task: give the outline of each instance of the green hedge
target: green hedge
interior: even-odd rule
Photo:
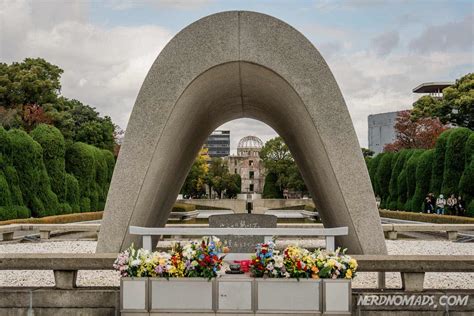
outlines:
[[[172,209],[172,212],[187,212],[194,211],[196,210],[196,206],[192,204],[182,203],[175,203]]]
[[[466,128],[455,128],[449,135],[446,147],[444,170],[443,177],[442,191],[447,196],[458,193],[459,183],[461,177],[465,168],[465,145],[469,137],[472,132]]]
[[[403,151],[396,153],[392,161],[392,171],[390,180],[389,185],[389,199],[386,204],[387,204],[387,208],[396,209],[398,205],[398,178],[404,167],[409,153],[408,151]]]
[[[464,198],[465,204],[469,205],[474,197],[474,132],[465,128],[453,128],[442,133],[438,139],[435,148],[430,150],[412,149],[405,150],[395,153],[382,153],[377,155],[368,163],[369,173],[375,194],[381,198],[380,207],[393,210],[412,211],[420,212],[422,208],[424,199],[429,192],[438,195],[442,193],[446,196],[453,194],[459,194]]]
[[[379,210],[380,215],[381,217],[399,219],[404,220],[425,222],[439,224],[474,224],[474,218],[460,216],[444,215],[429,214],[414,212],[404,212],[388,210]]]
[[[411,202],[412,209],[422,211],[424,199],[429,192],[430,183],[432,168],[432,164],[434,159],[435,151],[432,149],[424,152],[419,156],[418,161],[416,168],[416,187],[414,195]]]
[[[465,149],[465,168],[463,174],[459,183],[459,191],[465,200],[466,201],[470,201],[474,199],[474,132],[471,134],[466,142]]]
[[[380,191],[378,185],[377,186],[376,175],[377,169],[381,159],[383,156],[382,154],[378,154],[380,155],[376,155],[373,159],[370,160],[368,168],[369,170],[369,175],[371,180],[375,195],[380,196]]]
[[[381,208],[385,208],[389,194],[389,187],[391,176],[392,169],[391,165],[394,154],[390,152],[381,154],[383,155],[378,165],[376,173],[376,181],[380,192],[380,196],[382,200],[381,203]]]
[[[406,166],[406,172],[407,192],[406,197],[405,210],[415,210],[412,204],[412,199],[415,193],[416,187],[416,171],[418,163],[419,158],[422,154],[424,150],[414,150],[410,157],[407,161]]]
[[[444,171],[445,163],[445,156],[447,144],[449,136],[453,129],[449,129],[441,134],[438,138],[436,142],[435,149],[435,156],[433,162],[432,174],[431,178],[430,187],[430,191],[436,195],[436,196],[440,194],[442,188]]]
[[[66,200],[66,187],[65,180],[66,176],[65,165],[65,141],[63,136],[59,130],[51,125],[41,124],[33,130],[30,134],[34,140],[40,144],[43,150],[43,160],[50,179],[53,192],[55,192],[59,200],[63,202]]]
[[[59,206],[59,202],[56,195],[51,189],[50,182],[43,160],[43,151],[39,143],[33,140],[28,134],[23,131],[17,130],[10,130],[8,133],[10,138],[11,160],[18,174],[19,182],[25,204],[31,211],[33,216],[40,217],[50,215],[55,215]]]
[[[60,131],[54,127],[40,123],[30,134],[20,130],[12,129],[7,132],[4,128],[0,127],[0,219],[5,220],[17,218],[36,217],[103,210],[110,182],[115,165],[115,159],[112,153],[83,143],[74,143],[66,144]]]

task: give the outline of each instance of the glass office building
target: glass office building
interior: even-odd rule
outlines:
[[[211,158],[218,157],[225,157],[230,155],[230,130],[215,130],[208,138],[204,146],[204,147],[208,149],[208,154]]]

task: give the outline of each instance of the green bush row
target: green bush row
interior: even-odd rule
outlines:
[[[381,201],[380,207],[386,209],[418,212],[422,211],[425,196],[430,192],[436,195],[444,194],[445,198],[452,194],[462,195],[468,216],[474,216],[474,132],[466,128],[454,128],[441,133],[434,149],[427,150],[413,149],[403,150],[395,153],[389,152],[379,154],[368,162],[369,173],[375,194],[380,197]]]
[[[82,143],[73,143],[67,147],[62,133],[53,126],[41,124],[29,134],[21,130],[12,129],[7,132],[4,128],[0,126],[0,220],[6,220],[16,218],[40,217],[78,212],[86,212],[103,210],[115,162],[114,156],[110,151],[101,149]]]

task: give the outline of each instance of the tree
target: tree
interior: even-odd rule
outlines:
[[[275,174],[270,172],[266,174],[263,192],[263,198],[270,199],[276,199],[283,198],[283,192],[277,184],[278,176]]]
[[[29,132],[42,123],[53,125],[61,131],[68,146],[74,142],[82,142],[114,152],[116,131],[118,128],[108,116],[101,117],[95,109],[76,100],[70,100],[60,95],[61,84],[60,79],[63,70],[56,66],[40,58],[35,59],[27,58],[23,62],[10,64],[0,63],[0,123],[5,129],[19,128]]]
[[[283,192],[284,189],[290,189],[292,190],[306,192],[307,189],[303,179],[287,145],[286,145],[281,137],[277,137],[267,141],[260,151],[260,157],[264,164],[267,175],[273,174],[270,179],[275,179],[275,184],[278,188],[277,192]],[[272,188],[270,191],[274,191]],[[274,185],[269,183],[268,183],[270,185]]]
[[[217,193],[218,197],[220,198],[224,196],[228,198],[236,197],[237,194],[241,192],[241,180],[240,175],[236,174],[230,174],[227,163],[224,159],[220,158],[212,158],[209,163],[209,167],[206,178],[206,182],[209,187],[210,193],[213,191]]]
[[[436,99],[429,96],[425,96],[416,101],[413,105],[412,117],[416,119],[424,117],[434,117],[439,118],[443,124],[450,123],[457,126],[464,127],[474,130],[474,73],[470,73],[457,80],[455,84],[443,90],[443,97],[440,99]]]
[[[26,58],[22,63],[15,62],[10,65],[3,63],[0,64],[0,106],[10,108],[17,105],[36,104],[43,105],[56,102],[59,93],[61,88],[60,79],[63,70],[41,58]]]
[[[200,197],[205,194],[205,187],[207,176],[209,169],[207,163],[207,161],[209,158],[207,151],[207,149],[203,148],[198,155],[195,160],[189,172],[181,189],[181,194],[192,197],[196,198]]]
[[[375,152],[367,148],[361,148],[365,162],[366,162],[366,164],[372,159]]]
[[[383,151],[396,152],[405,149],[430,149],[434,147],[438,137],[447,127],[442,124],[438,118],[422,117],[415,120],[410,116],[410,111],[402,111],[398,116],[394,127],[396,132],[396,140],[392,143],[385,146]]]

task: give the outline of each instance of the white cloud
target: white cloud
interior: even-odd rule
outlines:
[[[377,55],[382,56],[384,56],[390,54],[394,48],[395,49],[398,45],[400,40],[399,35],[397,31],[390,31],[381,34],[372,39],[372,45]]]
[[[201,7],[206,6],[214,2],[214,0],[140,0],[136,1],[124,0],[112,0],[107,3],[109,7],[115,10],[124,10],[132,8],[145,6],[150,7],[156,9],[162,9],[167,8],[183,10],[192,10]]]
[[[9,32],[2,32],[2,61],[20,61],[27,57],[41,57],[65,70],[62,79],[62,94],[69,98],[75,98],[96,108],[104,115],[108,115],[124,129],[126,125],[138,91],[151,65],[158,54],[172,36],[168,30],[158,26],[115,27],[106,28],[88,23],[73,15],[71,20],[63,19],[52,25],[45,24],[38,27],[30,22],[33,14],[43,14],[42,18],[48,18],[48,12],[43,10],[34,11],[29,2],[17,2],[13,6],[1,6],[2,21],[6,17],[5,24],[21,26],[18,28],[8,28]],[[56,12],[69,11],[67,6],[61,10],[56,7]]]
[[[462,21],[454,21],[440,25],[433,25],[429,26],[416,38],[410,41],[409,46],[410,49],[418,53],[439,52],[449,51],[468,50],[472,52],[474,49],[474,15],[472,14],[467,16]]]
[[[41,6],[42,2],[0,0],[0,53],[2,62],[20,61],[27,57],[42,57],[64,69],[62,80],[62,92],[66,97],[75,98],[96,107],[103,115],[108,115],[124,129],[139,89],[153,61],[173,34],[166,29],[157,25],[150,25],[123,27],[107,27],[91,24],[88,20],[87,2],[56,2],[52,5]],[[470,71],[473,64],[472,29],[466,29],[472,22],[472,15],[459,22],[454,21],[441,26],[429,26],[409,43],[403,32],[387,35],[382,31],[382,36],[373,42],[378,48],[374,50],[370,46],[362,47],[365,43],[363,36],[356,30],[315,23],[295,25],[320,49],[333,72],[346,100],[361,145],[367,146],[367,118],[369,114],[409,108],[416,97],[410,92],[412,88],[425,81],[452,80]],[[252,134],[261,137],[264,141],[275,136],[275,132],[265,124],[249,119],[244,119],[226,123],[223,128],[231,128],[233,150],[240,138]],[[209,4],[208,0],[190,1],[155,1],[155,7],[181,9]],[[126,5],[151,5],[150,1],[131,2],[118,0],[109,4],[117,9],[125,9]],[[444,40],[439,43],[432,44],[439,32]],[[344,2],[337,2],[337,6],[344,6]],[[331,6],[332,2],[320,3]],[[366,0],[358,3],[364,5]]]

